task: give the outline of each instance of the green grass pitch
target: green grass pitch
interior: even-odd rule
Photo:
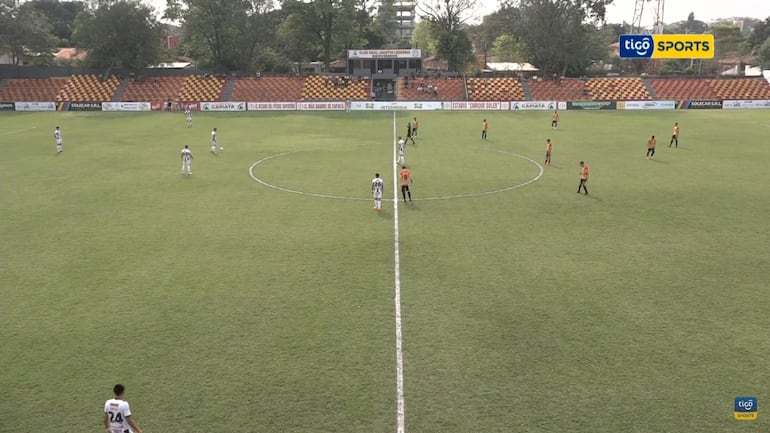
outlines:
[[[194,114],[194,128],[186,128],[182,114],[52,113],[0,114],[0,432],[101,431],[101,409],[115,383],[123,383],[137,423],[147,433],[353,433],[393,432],[396,428],[393,201],[377,214],[369,200],[370,181],[376,171],[386,180],[386,197],[393,195],[393,113],[369,113]],[[397,112],[396,134],[404,134],[407,120],[417,115],[421,126],[416,146],[408,144],[405,158],[414,175],[414,199],[461,195],[469,197],[399,203],[406,427],[409,433],[582,432],[757,432],[770,430],[766,408],[770,387],[770,187],[770,119],[767,112],[706,110],[667,112],[562,112],[558,131],[550,130],[550,112]],[[734,397],[758,396],[758,421],[733,420]],[[478,194],[519,185],[537,177],[542,163],[546,137],[554,141],[553,165],[529,185],[490,195]],[[580,159],[591,166],[590,195],[576,194]],[[192,177],[181,176],[179,152],[185,143],[193,150]],[[299,192],[361,199],[337,199],[290,193],[259,184],[252,177]],[[63,127],[64,153],[56,157],[52,133],[55,125]],[[221,156],[209,155],[209,132],[218,127]],[[682,124],[679,149],[667,148],[674,121]],[[656,158],[645,160],[646,138],[659,136]],[[490,121],[489,140],[480,141],[482,118]]]

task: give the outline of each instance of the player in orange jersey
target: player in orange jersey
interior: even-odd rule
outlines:
[[[675,147],[678,147],[678,140],[679,132],[680,128],[678,122],[675,122],[671,139],[668,147],[671,147],[672,144],[675,144]]]
[[[552,121],[551,126],[554,130],[558,128],[559,114],[557,110],[556,109],[552,115]]]
[[[403,200],[406,202],[408,197],[410,202],[412,201],[410,189],[410,185],[414,182],[413,181],[410,170],[404,165],[399,173],[399,178]]]
[[[483,119],[482,127],[482,131],[481,136],[482,140],[486,140],[487,139],[488,123],[486,119]]]
[[[546,150],[545,160],[544,165],[551,165],[551,156],[553,144],[552,145],[551,139],[547,139]]]
[[[656,139],[654,135],[652,135],[648,141],[647,146],[647,152],[646,157],[648,160],[653,158],[653,157],[655,153]]]
[[[588,180],[589,176],[589,166],[582,161],[581,160],[579,164],[581,168],[580,175],[580,181],[577,193],[580,193],[582,188],[584,190],[584,194],[588,195],[588,192],[586,184]]]

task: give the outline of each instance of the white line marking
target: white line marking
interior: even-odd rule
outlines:
[[[11,130],[7,132],[0,132],[0,135],[4,136],[7,135],[24,132],[38,128],[35,126],[31,127],[30,127],[19,129],[17,129]]]
[[[398,195],[398,175],[397,170],[398,166],[397,153],[396,126],[396,113],[394,110],[393,115],[393,189],[394,198],[393,200],[394,218],[394,278],[395,294],[394,298],[395,310],[396,344],[396,381],[397,403],[397,433],[405,433],[405,410],[404,393],[403,362],[402,328],[401,305],[400,262],[399,232]]]
[[[517,157],[525,160],[535,165],[538,169],[538,174],[532,178],[523,183],[488,191],[451,195],[416,198],[413,201],[447,200],[452,199],[476,197],[500,193],[520,188],[530,184],[540,179],[544,172],[544,168],[536,161],[523,155],[511,152],[489,148],[484,149]],[[300,151],[292,151],[271,155],[261,159],[253,163],[249,168],[249,176],[255,181],[267,187],[286,192],[300,195],[331,199],[356,200],[371,200],[371,197],[359,197],[347,196],[301,191],[269,183],[254,174],[254,168],[258,165],[269,160],[299,152]]]

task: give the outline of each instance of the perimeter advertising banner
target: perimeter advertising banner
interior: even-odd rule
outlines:
[[[102,111],[127,111],[136,112],[151,111],[151,102],[102,102]]]
[[[247,102],[247,111],[292,111],[297,110],[297,102]]]
[[[297,103],[297,110],[304,111],[346,111],[346,102],[342,101],[331,101],[329,102],[301,102]]]
[[[681,109],[722,109],[723,105],[722,100],[683,100],[679,101],[678,108]]]
[[[102,102],[59,102],[57,107],[58,111],[102,111]]]
[[[646,110],[669,109],[676,109],[676,101],[618,101],[617,104],[617,109],[634,110]]]
[[[15,102],[15,111],[56,111],[56,104],[53,102]]]
[[[15,108],[14,103],[15,102],[0,102],[0,111],[14,111]]]
[[[450,102],[443,102],[443,110],[510,110],[510,102],[504,101],[502,102],[498,101],[454,101]]]
[[[516,101],[511,103],[510,110],[557,110],[557,101]]]
[[[724,100],[722,108],[725,109],[770,109],[770,100]]]
[[[246,111],[246,102],[200,102],[200,111]]]
[[[411,110],[415,111],[424,110],[442,110],[442,102],[438,101],[350,101],[350,109],[354,111],[363,110],[381,110],[396,111]]]
[[[615,110],[617,107],[617,101],[567,101],[567,109],[572,110],[576,109],[583,110]]]

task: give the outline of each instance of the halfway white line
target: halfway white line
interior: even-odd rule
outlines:
[[[451,195],[416,198],[413,201],[445,200],[461,198],[477,197],[505,192],[528,185],[540,179],[544,172],[544,168],[536,161],[523,155],[511,152],[490,148],[484,148],[487,150],[514,156],[525,160],[535,165],[538,169],[538,174],[534,177],[528,180],[523,183],[497,189],[488,191]],[[249,167],[249,176],[254,180],[264,186],[285,192],[301,195],[332,199],[355,200],[372,200],[368,197],[362,197],[344,196],[320,193],[306,192],[272,184],[254,175],[254,167],[272,159],[299,152],[299,150],[270,155],[255,162]],[[394,159],[394,164],[398,161]],[[398,199],[396,194],[396,200]]]
[[[19,129],[11,130],[7,132],[0,132],[0,135],[4,136],[27,131],[32,130],[38,128],[35,126],[31,127],[30,127]]]
[[[394,277],[395,295],[394,299],[395,309],[396,345],[396,381],[397,403],[397,433],[405,433],[405,413],[404,390],[403,365],[402,332],[401,301],[400,264],[399,230],[398,197],[398,175],[397,171],[398,165],[397,155],[396,124],[396,112],[393,110],[393,191],[394,197],[393,201],[394,217]]]

